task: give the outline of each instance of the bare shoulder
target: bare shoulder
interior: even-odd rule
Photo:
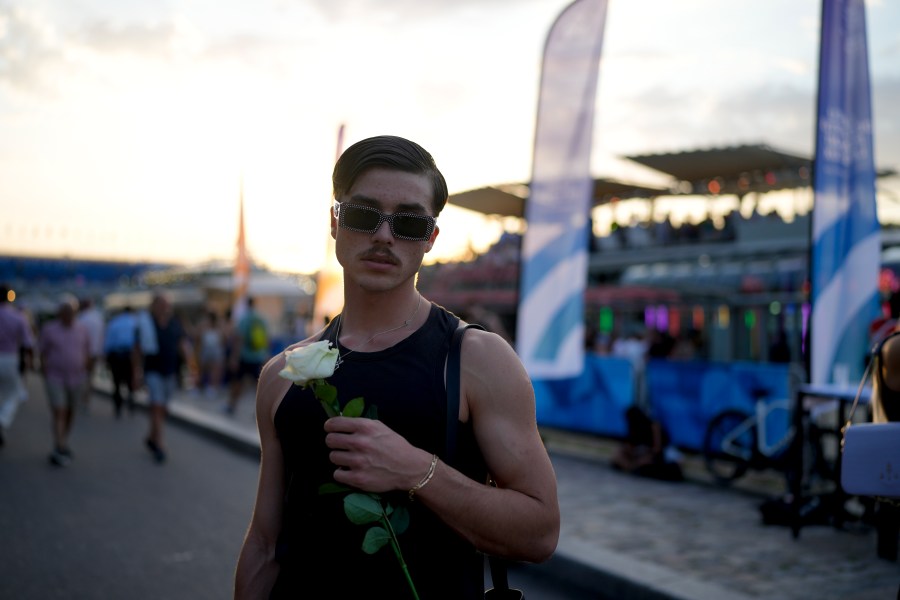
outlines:
[[[470,413],[484,417],[488,414],[526,414],[533,412],[534,396],[530,378],[518,355],[509,343],[497,334],[485,330],[471,329],[465,333],[462,344],[461,373],[461,385],[463,392],[461,418],[466,419]]]
[[[470,328],[464,336],[462,344],[463,367],[467,372],[472,373],[480,371],[490,373],[494,368],[503,367],[512,371],[507,373],[520,375],[526,373],[518,355],[508,341],[499,335],[490,331],[474,328]]]
[[[258,386],[257,399],[257,415],[266,415],[273,419],[278,406],[290,387],[293,383],[279,375],[284,368],[286,363],[285,352],[306,346],[318,340],[319,333],[306,339],[289,346],[268,360],[261,370]]]

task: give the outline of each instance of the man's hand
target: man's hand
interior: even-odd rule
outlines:
[[[327,434],[325,440],[327,446],[331,449],[330,461],[338,467],[334,475],[335,481],[368,492],[379,493],[395,490],[408,490],[417,484],[428,470],[432,455],[411,445],[402,437],[380,421],[366,418],[352,418],[339,416],[327,420],[324,427]]]

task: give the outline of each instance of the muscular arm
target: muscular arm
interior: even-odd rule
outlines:
[[[416,494],[415,498],[437,514],[445,523],[483,552],[529,562],[540,562],[549,558],[555,550],[558,540],[560,521],[555,474],[537,428],[533,389],[525,370],[512,348],[496,334],[470,330],[463,340],[460,419],[465,421],[471,418],[478,443],[497,488],[475,481],[439,461],[433,479]],[[343,468],[335,472],[335,480],[369,491],[382,492],[392,489],[408,490],[418,483],[430,465],[432,455],[412,445],[378,421],[337,417],[326,422],[327,443],[334,450],[331,461]]]
[[[462,389],[461,420],[471,419],[477,440],[497,488],[482,485],[441,464],[433,482],[422,490],[421,499],[448,524],[486,553],[535,562],[545,560],[551,556],[557,545],[560,521],[555,474],[537,428],[533,388],[524,367],[510,346],[496,335],[478,331],[468,331],[463,342],[461,384]]]
[[[256,501],[248,530],[243,543],[236,568],[234,594],[235,600],[264,598],[268,596],[278,574],[278,566],[275,560],[275,549],[282,518],[282,501],[284,490],[282,453],[275,431],[273,419],[278,404],[291,383],[277,376],[284,363],[283,355],[277,355],[263,369],[257,391],[256,412],[261,448],[261,458]]]

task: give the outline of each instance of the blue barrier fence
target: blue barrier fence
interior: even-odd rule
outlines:
[[[769,401],[789,399],[789,365],[765,363],[651,360],[646,366],[644,384],[649,404],[655,416],[669,433],[673,443],[680,448],[697,451],[701,450],[706,427],[711,419],[722,410],[737,408],[752,415],[757,397],[763,396]],[[624,412],[634,402],[636,386],[633,366],[625,358],[586,356],[584,369],[579,377],[561,380],[534,380],[537,420],[540,425],[616,438],[621,438],[627,433]],[[790,426],[789,411],[772,412],[776,422],[769,421],[769,438],[784,435]]]

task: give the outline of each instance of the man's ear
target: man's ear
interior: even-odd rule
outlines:
[[[430,252],[434,245],[436,239],[440,231],[439,227],[436,223],[434,229],[429,239],[426,244],[425,251],[426,253]]]
[[[329,208],[330,224],[330,233],[332,238],[336,239],[337,230],[338,226],[338,220],[335,214],[335,211],[333,207]]]

